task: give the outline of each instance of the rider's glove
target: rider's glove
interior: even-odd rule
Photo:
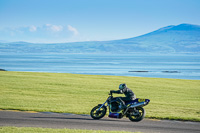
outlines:
[[[110,94],[114,93],[112,92],[114,91],[110,90]]]

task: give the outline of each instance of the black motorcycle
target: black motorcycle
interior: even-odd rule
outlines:
[[[151,101],[148,99],[142,99],[138,98],[134,100],[126,102],[125,105],[126,103],[127,108],[123,109],[122,110],[121,104],[117,98],[114,98],[111,93],[106,101],[102,104],[100,104],[96,106],[91,110],[90,114],[93,119],[100,119],[105,116],[105,115],[107,111],[107,106],[109,109],[109,113],[108,117],[113,118],[121,118],[125,116],[129,118],[130,120],[134,122],[138,122],[142,120],[145,116],[145,109],[142,107],[145,106]]]

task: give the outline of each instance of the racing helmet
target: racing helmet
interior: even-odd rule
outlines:
[[[125,83],[119,85],[119,89],[122,90],[127,87]]]

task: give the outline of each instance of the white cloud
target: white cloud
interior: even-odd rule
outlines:
[[[78,30],[70,25],[68,25],[68,30],[72,32],[73,32],[74,35],[78,35],[79,34]]]
[[[29,29],[30,32],[35,32],[37,29],[37,27],[35,26],[30,26]]]
[[[55,32],[59,32],[63,30],[63,26],[58,25],[46,24],[47,29],[52,31]]]
[[[70,25],[56,25],[47,23],[40,26],[38,25],[30,25],[26,26],[10,27],[6,27],[2,29],[0,29],[0,40],[15,41],[19,41],[38,42],[75,42],[83,40],[80,38],[78,30]]]

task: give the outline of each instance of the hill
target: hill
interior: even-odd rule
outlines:
[[[174,26],[168,26],[155,31],[135,38],[126,39],[121,41],[127,42],[125,43],[128,44],[134,44],[135,47],[140,48],[138,51],[141,50],[141,52],[145,52],[143,51],[150,52],[158,52],[181,53],[196,53],[200,52],[200,26],[187,24],[180,24],[182,25]]]
[[[0,52],[4,52],[9,53],[7,52],[24,53],[119,53],[117,54],[124,53],[189,53],[193,54],[200,53],[200,25],[183,24],[178,25],[173,25],[161,28],[157,30],[144,35],[132,38],[124,39],[120,40],[104,41],[79,42],[69,43],[65,43],[43,44],[38,44],[22,42],[0,43]]]

